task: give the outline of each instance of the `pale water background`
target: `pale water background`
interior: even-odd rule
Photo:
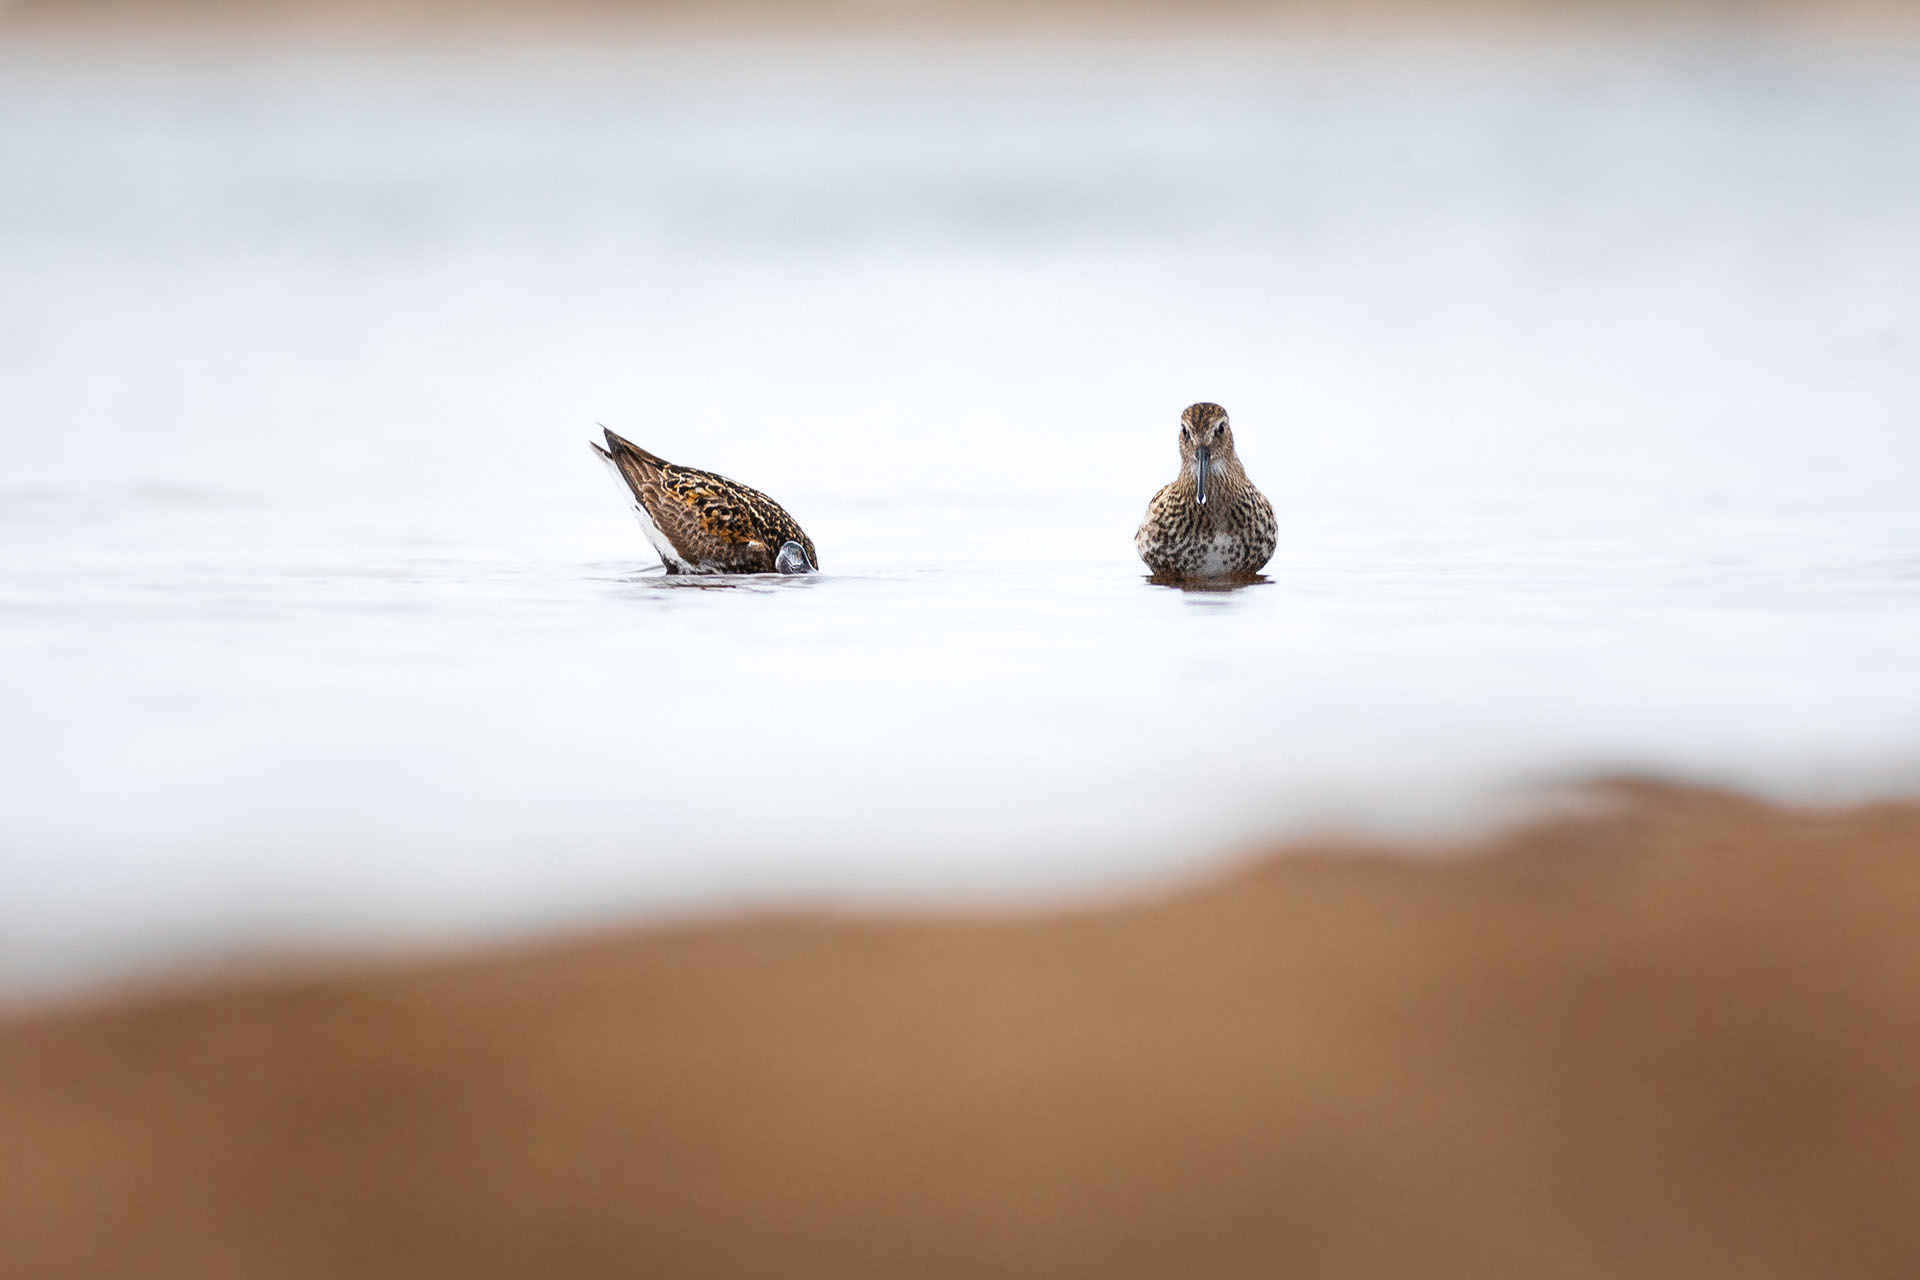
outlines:
[[[0,981],[26,987],[259,946],[446,937],[769,900],[1020,895],[1114,885],[1204,865],[1302,825],[1436,822],[1510,786],[1608,767],[1666,770],[1814,796],[1908,787],[1920,764],[1920,45],[1698,29],[1446,42],[1319,37],[715,44],[625,37],[592,44],[0,46]],[[668,457],[738,476],[785,501],[818,541],[825,575],[716,591],[666,585],[585,442],[599,419]],[[1222,400],[1283,528],[1267,586],[1191,596],[1144,584],[1129,541],[1147,496],[1173,474],[1176,413],[1194,398]]]

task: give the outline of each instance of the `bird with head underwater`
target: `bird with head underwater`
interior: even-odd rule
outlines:
[[[717,474],[670,463],[604,427],[605,446],[595,443],[592,447],[627,492],[631,506],[669,574],[797,574],[817,571],[819,563],[813,542],[780,504],[759,491]]]

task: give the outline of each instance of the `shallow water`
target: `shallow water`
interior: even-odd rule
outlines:
[[[31,985],[230,948],[455,934],[771,898],[1053,892],[1180,870],[1309,823],[1435,821],[1511,784],[1604,768],[1662,769],[1807,793],[1911,784],[1920,752],[1920,46],[1809,44],[1703,30],[1483,45],[1297,40],[984,46],[651,43],[450,50],[0,47],[0,981]],[[595,424],[775,493],[815,537],[825,574],[708,588],[664,580],[585,442]],[[1279,508],[1283,543],[1261,586],[1188,594],[1145,584],[1129,542],[1148,494],[1172,475],[1177,410],[1199,397],[1228,405],[1248,470]]]

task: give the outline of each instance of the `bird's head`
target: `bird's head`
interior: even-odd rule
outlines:
[[[1211,474],[1235,462],[1228,414],[1222,406],[1209,402],[1200,402],[1189,406],[1182,414],[1179,441],[1184,472],[1195,480],[1195,501],[1204,507],[1209,501],[1209,478]]]

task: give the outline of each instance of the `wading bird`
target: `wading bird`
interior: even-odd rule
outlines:
[[[818,561],[813,542],[784,508],[763,493],[719,475],[669,463],[603,427],[607,446],[592,447],[629,489],[635,514],[670,574],[799,574],[818,570]]]
[[[1220,405],[1204,402],[1191,405],[1182,413],[1179,441],[1182,468],[1178,477],[1155,494],[1134,540],[1137,552],[1156,578],[1177,579],[1246,577],[1256,574],[1275,553],[1278,524],[1271,504],[1249,480],[1235,452],[1228,414]]]

